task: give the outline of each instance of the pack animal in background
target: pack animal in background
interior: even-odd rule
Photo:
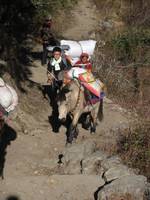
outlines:
[[[4,116],[7,112],[8,115],[9,113],[10,112],[14,110],[18,103],[18,96],[14,88],[5,83],[3,79],[1,77],[0,80],[0,104],[1,110],[0,108],[1,115],[3,114]]]

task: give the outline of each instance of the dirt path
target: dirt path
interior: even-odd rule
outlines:
[[[5,158],[4,167],[4,180],[0,181],[0,200],[6,199],[10,196],[16,196],[20,200],[35,200],[33,199],[42,200],[94,200],[94,192],[103,184],[103,180],[100,177],[92,175],[87,176],[85,175],[62,175],[55,171],[58,167],[58,155],[64,151],[66,138],[65,133],[66,129],[62,126],[59,133],[53,133],[48,118],[51,114],[51,109],[47,100],[43,98],[41,91],[37,86],[31,85],[27,87],[26,86],[27,94],[20,94],[19,98],[20,100],[17,112],[17,115],[13,115],[13,120],[7,123],[11,126],[7,128],[6,135],[9,136],[9,140],[5,141],[6,148],[1,157]],[[104,110],[105,120],[98,126],[97,135],[92,135],[87,131],[81,128],[77,143],[90,139],[99,140],[99,144],[103,145],[104,140],[107,140],[109,145],[113,143],[112,136],[109,131],[110,129],[121,126],[127,122],[122,110],[112,102],[106,99],[104,105]],[[72,38],[77,40],[86,37],[88,38],[89,32],[93,30],[97,23],[96,16],[96,8],[91,4],[90,0],[81,0],[72,13],[74,15],[76,26],[75,24],[68,30],[63,35],[68,38]],[[32,71],[36,71],[35,79],[43,81],[45,68],[44,70],[40,65],[40,61],[36,60],[33,64]]]
[[[72,20],[71,25],[70,23],[70,28],[65,31],[64,30],[63,36],[68,39],[79,40],[84,40],[89,39],[90,36],[96,28],[98,24],[98,11],[93,3],[93,1],[89,0],[81,0],[75,7],[70,16],[70,21]]]

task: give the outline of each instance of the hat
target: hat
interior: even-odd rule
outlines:
[[[82,53],[80,56],[80,60],[81,59],[84,57],[90,58],[88,57],[90,56],[86,53]]]
[[[61,48],[56,46],[55,48],[54,46],[52,53],[56,52],[60,52],[60,54],[62,50],[61,49]]]

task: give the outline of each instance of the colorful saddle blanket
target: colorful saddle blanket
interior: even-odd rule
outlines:
[[[87,71],[87,70],[77,67],[73,67],[72,69],[67,72],[67,74],[68,78],[73,79],[78,79],[84,87],[88,90],[93,94],[99,98],[100,98],[101,93],[103,90],[104,85],[100,80],[96,79],[95,78],[92,73]]]
[[[94,78],[93,74],[88,72],[84,72],[86,73],[83,73],[79,75],[79,79],[84,86],[92,93],[98,97],[100,98],[101,88],[100,81]]]

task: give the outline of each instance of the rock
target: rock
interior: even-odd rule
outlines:
[[[110,182],[111,181],[125,176],[132,175],[134,174],[133,170],[124,165],[120,165],[113,167],[109,169],[109,170],[104,173],[104,178],[106,182]]]
[[[108,157],[108,158],[102,161],[101,165],[105,171],[109,170],[110,168],[117,167],[119,165],[121,165],[121,159],[117,156],[111,156],[113,157]]]
[[[147,179],[143,176],[132,175],[128,176],[122,177],[106,185],[99,191],[97,200],[121,200],[148,200],[150,196],[149,195],[147,192],[148,192]]]
[[[113,28],[114,24],[111,20],[100,20],[99,25],[101,30],[102,29],[108,29],[109,30]]]
[[[67,174],[80,174],[81,172],[81,161],[86,157],[92,154],[95,150],[96,146],[94,142],[92,141],[87,141],[82,144],[74,145],[66,149],[63,154],[62,162],[64,165],[64,173]]]
[[[101,167],[101,162],[107,158],[106,154],[100,151],[97,151],[95,152],[90,156],[86,158],[82,161],[82,173],[85,174],[102,174],[104,172],[102,168]]]

